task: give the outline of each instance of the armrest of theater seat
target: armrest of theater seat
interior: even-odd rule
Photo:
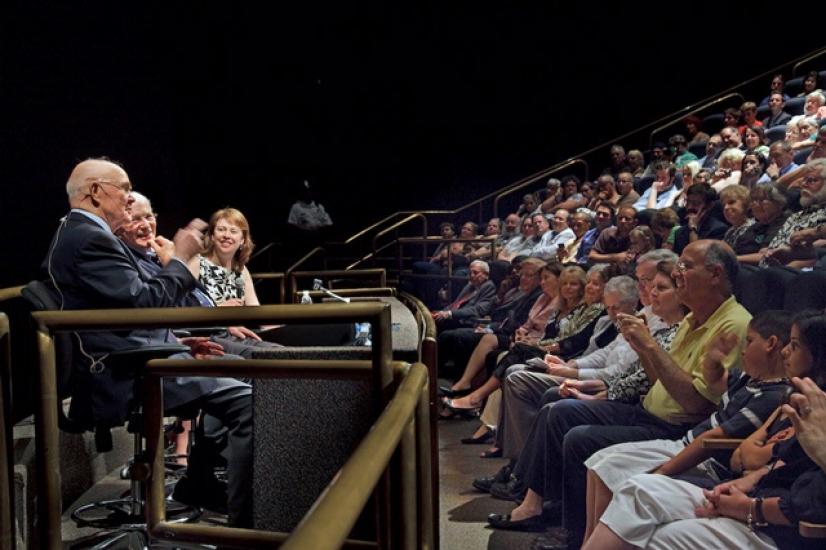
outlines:
[[[817,524],[803,521],[799,521],[799,534],[805,538],[826,538],[826,524]]]
[[[743,439],[731,438],[709,438],[703,440],[702,445],[703,449],[720,450],[732,450],[737,448],[743,441]]]

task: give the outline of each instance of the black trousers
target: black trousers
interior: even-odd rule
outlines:
[[[251,387],[246,386],[238,386],[225,389],[219,389],[186,405],[186,411],[201,409],[207,416],[206,429],[196,431],[195,441],[188,462],[187,475],[195,482],[211,478],[215,466],[223,461],[219,455],[224,455],[227,463],[227,500],[229,524],[236,527],[252,527],[252,485],[253,431]],[[169,411],[173,414],[179,414],[183,411]]]
[[[587,472],[584,463],[594,452],[617,443],[655,439],[678,439],[689,427],[670,424],[650,414],[640,405],[633,405],[611,401],[585,401],[570,399],[564,399],[543,406],[533,426],[525,447],[517,463],[514,474],[545,500],[561,500],[563,504],[563,526],[572,531],[573,548],[580,544],[584,535],[586,515],[585,505]]]

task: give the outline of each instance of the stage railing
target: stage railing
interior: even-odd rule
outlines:
[[[428,390],[424,365],[411,367],[402,385],[406,392],[394,401],[393,408],[384,408],[394,393],[390,320],[390,310],[387,304],[371,302],[349,304],[291,305],[235,308],[158,308],[119,310],[57,311],[32,313],[36,323],[40,365],[38,374],[39,396],[36,418],[37,468],[39,487],[38,508],[40,547],[57,549],[62,547],[60,527],[61,513],[55,352],[53,332],[65,331],[118,330],[141,328],[175,328],[243,324],[357,322],[370,322],[373,328],[371,362],[346,362],[240,361],[233,368],[233,375],[259,376],[266,372],[305,376],[339,376],[346,372],[363,371],[361,375],[373,379],[375,411],[383,411],[381,423],[374,426],[368,437],[370,441],[381,440],[381,448],[359,446],[360,452],[370,460],[387,454],[386,448],[394,439],[402,441],[402,455],[407,457],[401,490],[393,493],[403,495],[406,503],[417,502],[417,496],[408,494],[411,483],[409,458],[414,440],[420,444],[418,453],[428,455],[420,458],[418,469],[429,469],[430,432],[428,428],[429,402],[427,393],[421,393],[420,404],[415,414],[418,424],[410,422],[416,399],[411,394]],[[415,525],[393,524],[394,517],[389,517],[390,490],[380,474],[375,474],[380,481],[376,493],[378,506],[382,517],[378,531],[378,547],[388,547],[388,541],[403,529],[416,529]],[[221,533],[231,537],[241,536],[247,546],[286,541],[291,535],[246,530],[214,531],[215,527],[205,527],[206,536],[214,542],[225,543]],[[192,372],[215,376],[226,372],[227,361],[203,361],[186,367],[155,364],[149,368],[150,378],[155,378],[167,368],[176,376]],[[433,520],[430,511],[433,497],[428,475],[422,479],[427,492],[419,499],[419,506],[429,512],[420,515],[424,533],[418,547],[432,547]],[[173,532],[158,520],[156,506],[151,517],[156,537],[172,536],[174,540],[197,540],[199,527],[191,524]],[[163,413],[156,407],[157,401],[151,401],[146,413],[156,420]],[[341,479],[353,480],[343,469],[337,479],[339,488]],[[372,547],[376,544],[352,541],[353,547]],[[158,445],[159,441],[153,434],[148,443]],[[158,430],[159,423],[153,421],[147,424]],[[402,517],[409,517],[409,509],[405,508]],[[405,531],[405,540],[410,540],[410,533]],[[317,511],[321,505],[317,504],[310,513]],[[325,494],[332,493],[335,482]]]

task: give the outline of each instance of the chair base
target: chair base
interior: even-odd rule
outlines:
[[[100,501],[79,507],[71,513],[71,518],[79,528],[90,527],[100,529],[111,529],[140,530],[145,529],[145,518],[142,505],[131,498],[123,498]],[[201,508],[182,504],[175,501],[166,500],[166,511],[167,521],[174,523],[183,523],[195,521],[204,513]]]

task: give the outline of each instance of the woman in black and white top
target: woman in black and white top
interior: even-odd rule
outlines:
[[[225,208],[214,213],[210,220],[203,253],[190,264],[190,269],[204,286],[215,303],[220,306],[259,305],[259,301],[249,272],[246,266],[254,246],[250,233],[248,221],[241,212],[233,208]]]

